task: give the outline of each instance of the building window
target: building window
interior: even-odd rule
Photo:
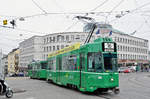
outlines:
[[[92,41],[95,40],[95,36],[92,36]]]
[[[64,42],[64,36],[61,36],[61,41]]]
[[[66,45],[67,48],[69,45]]]
[[[71,35],[71,41],[74,41],[74,35]]]
[[[46,39],[44,39],[44,45],[46,43]]]
[[[49,38],[47,36],[47,44],[49,42]]]
[[[52,38],[50,36],[49,38],[50,42],[49,40],[50,44],[52,42]]]
[[[79,40],[80,39],[80,35],[76,35],[76,40]]]
[[[61,45],[61,49],[65,48],[64,47],[64,45]]]
[[[66,35],[66,41],[69,41],[69,35]]]
[[[57,38],[57,42],[60,42],[61,40],[61,35],[58,35]]]
[[[87,39],[85,37],[85,35],[81,35],[81,39],[83,40]]]
[[[122,51],[122,46],[120,46],[120,51]]]
[[[55,46],[53,46],[53,51],[55,51]]]
[[[117,47],[118,51],[120,50],[119,47],[119,45],[117,46],[118,48]]]
[[[48,51],[48,45],[47,47],[47,53]]]
[[[53,42],[55,42],[55,37],[53,37]]]
[[[57,50],[59,50],[59,45],[57,45]]]
[[[45,53],[46,49],[44,46],[44,51]]]
[[[51,46],[49,46],[49,51],[51,51]]]

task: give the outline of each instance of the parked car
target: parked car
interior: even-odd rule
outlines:
[[[131,66],[127,67],[129,68],[131,72],[135,72],[136,70],[136,66]]]
[[[24,73],[23,72],[19,72],[17,75],[20,77],[24,77]]]
[[[132,71],[127,67],[120,67],[119,69],[118,67],[118,72],[121,73],[130,73]]]

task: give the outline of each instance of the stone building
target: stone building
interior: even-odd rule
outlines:
[[[19,55],[20,51],[19,48],[15,48],[17,49],[13,49],[9,54],[8,52],[8,74],[10,74],[11,75],[19,72]]]

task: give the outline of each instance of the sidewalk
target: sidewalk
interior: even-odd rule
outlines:
[[[29,79],[29,77],[6,77],[5,80],[20,80],[25,79]]]

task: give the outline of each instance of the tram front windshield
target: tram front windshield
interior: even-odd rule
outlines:
[[[116,72],[117,70],[117,56],[118,55],[109,53],[107,54],[103,54],[104,60],[104,68],[105,72]]]
[[[91,72],[102,72],[103,70],[102,66],[103,66],[102,62],[103,64],[102,59],[102,54],[98,52],[92,52],[88,53],[88,71]]]
[[[41,69],[46,69],[47,65],[47,63],[41,63],[42,66]]]

